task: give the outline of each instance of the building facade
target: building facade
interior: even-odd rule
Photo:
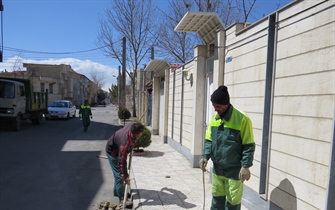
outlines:
[[[197,32],[203,41],[204,45],[195,46],[194,59],[178,68],[172,68],[167,61],[152,60],[144,70],[156,72],[152,82],[152,132],[161,136],[163,141],[180,152],[188,158],[191,166],[197,167],[203,151],[204,136],[207,124],[214,113],[209,99],[212,92],[220,85],[225,84],[228,88],[233,106],[245,111],[252,120],[256,145],[254,164],[251,169],[252,179],[245,183],[250,192],[268,203],[267,205],[258,204],[252,207],[254,200],[245,204],[252,209],[335,209],[335,181],[331,178],[335,177],[334,120],[335,82],[335,6],[334,1],[317,1],[303,0],[295,1],[253,24],[237,23],[225,29],[217,13],[188,12],[176,27],[175,31],[190,32]]]
[[[91,90],[94,85],[86,76],[79,74],[72,69],[70,65],[61,64],[59,65],[35,64],[29,63],[23,63],[23,66],[28,70],[24,71],[4,72],[0,73],[0,76],[5,77],[18,78],[29,79],[32,83],[34,91],[48,92],[48,100],[49,104],[56,100],[70,100],[78,107],[82,104],[85,99],[93,100],[91,99],[94,98],[94,92]]]

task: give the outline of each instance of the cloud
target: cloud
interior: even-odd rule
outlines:
[[[25,70],[23,63],[46,64],[52,65],[56,65],[63,64],[70,65],[72,69],[78,73],[82,74],[91,79],[91,73],[93,72],[104,78],[103,82],[104,84],[102,89],[106,91],[110,88],[112,84],[116,85],[117,83],[116,78],[118,74],[118,69],[114,68],[89,60],[82,60],[74,58],[67,58],[51,59],[40,60],[26,59],[16,56],[8,59],[4,62],[0,64],[1,71],[8,70],[6,71],[21,70]]]

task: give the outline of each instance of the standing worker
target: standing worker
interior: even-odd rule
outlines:
[[[212,197],[211,210],[220,210],[224,209],[229,210],[240,210],[243,192],[243,182],[250,179],[250,173],[249,169],[252,165],[255,147],[252,125],[250,118],[243,112],[237,109],[230,104],[230,99],[227,87],[222,85],[211,94],[211,102],[216,112],[212,118],[206,131],[203,157],[199,162],[200,167],[204,172],[208,161],[211,157],[213,163],[212,186]]]
[[[82,118],[83,125],[85,133],[87,131],[88,127],[90,124],[90,119],[92,119],[92,114],[90,105],[88,104],[88,100],[85,100],[84,103],[84,105],[81,105],[79,111],[79,117]]]
[[[123,204],[123,200],[128,198],[124,198],[125,190],[125,185],[129,185],[130,181],[127,166],[127,156],[132,150],[135,144],[135,141],[139,139],[143,132],[144,126],[138,123],[130,123],[121,129],[115,132],[108,140],[106,146],[106,151],[107,155],[114,177],[114,189],[113,187],[114,196],[117,196],[119,198],[120,206]],[[132,201],[126,200],[126,207],[132,205]]]

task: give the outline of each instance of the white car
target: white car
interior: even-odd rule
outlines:
[[[76,107],[71,101],[67,100],[54,100],[48,107],[48,114],[46,115],[46,119],[55,118],[64,118],[68,119],[71,117],[75,117],[76,113]]]

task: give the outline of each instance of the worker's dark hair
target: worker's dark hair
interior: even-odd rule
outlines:
[[[134,123],[131,127],[131,132],[134,134],[138,134],[143,132],[144,130],[144,126],[143,125],[138,123]]]

